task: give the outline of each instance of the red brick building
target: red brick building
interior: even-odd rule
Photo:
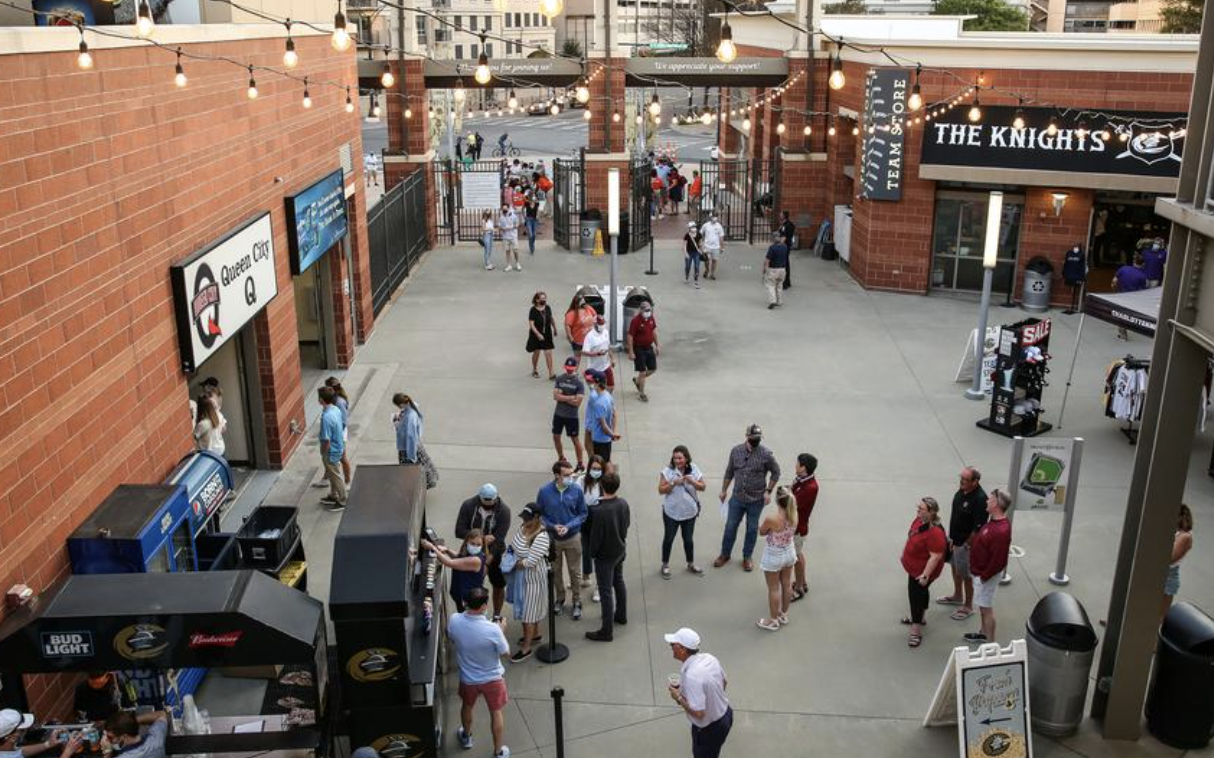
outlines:
[[[326,37],[295,28],[299,76],[308,76],[312,107],[304,108],[304,85],[268,71],[255,71],[258,97],[247,97],[249,72],[218,60],[182,60],[188,84],[174,86],[174,54],[167,50],[86,33],[95,63],[90,71],[77,67],[79,36],[73,28],[0,28],[0,50],[22,50],[21,54],[0,54],[0,392],[0,442],[10,451],[0,469],[0,588],[23,582],[39,593],[68,571],[64,539],[118,483],[158,483],[193,446],[188,401],[204,376],[217,376],[223,385],[229,459],[250,467],[279,468],[299,444],[306,425],[304,374],[346,366],[373,327],[361,169],[358,113],[346,113],[346,84],[356,83],[354,53],[335,53]],[[155,40],[193,55],[222,56],[281,70],[285,30],[278,24],[158,27]],[[345,213],[347,231],[330,248],[314,250],[325,230],[312,215],[291,234],[286,199],[295,195],[299,218],[326,176],[331,210]],[[187,261],[212,263],[214,279],[190,279],[184,303],[171,286],[171,267]],[[181,340],[191,328],[210,329],[196,367],[187,374]],[[64,690],[33,680],[30,707],[52,714]],[[242,235],[263,233],[247,262],[221,258]],[[214,294],[207,308],[199,292]]]
[[[1004,215],[994,289],[1001,295],[1011,281],[1019,293],[1024,264],[1037,255],[1051,259],[1058,272],[1066,249],[1077,243],[1090,253],[1093,285],[1106,290],[1114,268],[1142,237],[1167,236],[1168,224],[1153,213],[1154,197],[1174,193],[1184,132],[1167,124],[1182,124],[1188,108],[1197,48],[1197,37],[958,33],[959,21],[948,18],[826,18],[826,30],[859,48],[845,47],[840,55],[847,84],[837,91],[827,86],[836,46],[819,39],[814,72],[751,112],[751,128],[743,131],[740,111],[722,131],[722,153],[757,159],[774,158],[781,151],[781,205],[792,212],[804,240],[812,239],[823,219],[835,220],[835,238],[854,278],[866,287],[918,293],[979,289],[986,199],[991,189],[1005,192]],[[911,124],[905,129],[898,200],[870,198],[863,185],[866,128],[886,122],[866,116],[866,80],[872,71],[901,70],[908,86],[916,80],[915,62],[924,66],[918,78],[925,106],[920,117],[962,96],[962,102],[932,124]],[[795,34],[770,19],[737,19],[734,37],[743,56],[787,55],[791,76],[806,65],[808,55],[793,51]],[[1022,107],[1032,132],[1056,112],[1057,127],[1073,149],[1011,150],[1005,143],[1016,108]],[[947,144],[951,124],[966,128],[973,95],[964,93],[981,78],[979,131],[974,146],[942,144],[924,160],[924,143],[941,127]],[[1111,135],[1096,152],[1090,134],[1109,127]],[[731,102],[750,101],[765,93],[735,91]],[[1070,293],[1056,281],[1052,301],[1065,303]],[[821,114],[812,118],[813,135],[804,136],[805,110]],[[1144,140],[1152,143],[1145,159],[1136,150]],[[1118,126],[1133,129],[1122,142]],[[1069,114],[1046,105],[1074,109]]]

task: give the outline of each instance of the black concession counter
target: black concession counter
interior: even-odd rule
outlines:
[[[7,674],[82,672],[93,670],[212,668],[301,664],[310,670],[317,708],[294,719],[264,719],[258,714],[249,714],[248,721],[264,720],[269,726],[261,732],[195,735],[170,734],[165,749],[171,754],[307,751],[328,756],[330,743],[327,715],[327,651],[323,604],[259,571],[245,570],[196,573],[140,573],[73,575],[46,592],[31,605],[13,612],[0,625],[0,670]]]
[[[385,758],[435,758],[441,740],[441,680],[436,670],[445,632],[444,578],[437,562],[428,552],[417,549],[426,527],[424,477],[420,467],[409,465],[360,465],[335,538],[330,593],[330,611],[334,625],[342,694],[341,705],[351,746],[370,746]]]

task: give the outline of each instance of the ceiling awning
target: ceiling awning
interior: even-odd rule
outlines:
[[[312,663],[324,645],[324,608],[318,601],[256,570],[186,573],[141,573],[74,575],[47,592],[32,605],[9,615],[0,626],[0,672],[25,674],[98,669],[212,667],[297,663]]]
[[[1116,293],[1086,294],[1083,306],[1084,314],[1146,336],[1153,337],[1156,331],[1163,287],[1154,287],[1134,292]]]

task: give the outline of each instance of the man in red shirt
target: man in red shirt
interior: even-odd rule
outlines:
[[[792,492],[797,502],[798,518],[794,543],[797,557],[792,599],[793,603],[804,597],[808,590],[806,571],[807,562],[804,550],[804,542],[808,532],[808,523],[817,499],[819,488],[815,475],[817,460],[812,454],[804,453],[798,455],[796,467],[796,476],[791,487]]]
[[[631,320],[626,337],[626,348],[629,359],[633,360],[635,373],[633,381],[638,391],[640,400],[647,402],[648,398],[645,389],[646,379],[656,371],[659,348],[656,321],[653,316],[651,304],[642,303],[639,313]]]
[[[1011,525],[1007,518],[1007,512],[1011,505],[1010,496],[995,488],[988,498],[986,507],[989,519],[976,534],[971,544],[970,567],[974,584],[974,601],[981,614],[981,631],[963,635],[966,641],[975,644],[995,641],[996,623],[993,607],[993,602],[1000,579],[1007,565],[1012,535]]]

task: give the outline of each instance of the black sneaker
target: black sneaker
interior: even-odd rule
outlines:
[[[573,603],[572,610],[571,614],[572,620],[577,621],[581,619],[582,615],[582,605],[580,601]]]
[[[335,512],[343,511],[346,506],[345,502],[338,501],[333,499],[323,498],[320,501],[323,506],[328,510]]]
[[[593,631],[585,632],[585,638],[592,641],[609,642],[613,640],[613,636],[600,630]]]
[[[554,616],[558,616],[562,615],[564,608],[564,601],[556,601],[553,607],[552,612]]]
[[[968,643],[973,644],[986,643],[988,640],[985,634],[981,632],[976,632],[972,633],[965,633],[962,638]]]
[[[520,650],[510,656],[510,661],[513,663],[519,663],[525,661],[533,655],[533,651],[529,651],[525,652]]]

